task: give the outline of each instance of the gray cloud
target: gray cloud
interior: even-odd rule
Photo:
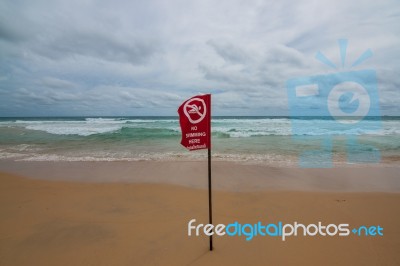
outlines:
[[[116,36],[112,36],[100,33],[86,32],[75,32],[65,33],[45,42],[38,42],[36,47],[33,47],[33,52],[54,60],[59,60],[72,57],[77,55],[98,58],[108,61],[125,62],[133,64],[142,64],[157,51],[156,43],[155,40],[138,39],[134,38],[129,40],[125,40]]]
[[[40,85],[42,85],[46,87],[58,89],[63,89],[74,88],[78,86],[74,83],[70,81],[60,79],[52,77],[45,77],[38,81],[39,86]]]
[[[213,47],[217,54],[223,58],[227,63],[245,63],[252,59],[250,59],[250,55],[248,54],[243,50],[238,47],[236,47],[231,43],[221,43],[214,40],[210,40],[206,43],[208,44],[212,47]]]

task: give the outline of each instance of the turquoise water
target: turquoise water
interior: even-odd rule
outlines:
[[[0,160],[57,161],[101,161],[168,160],[199,160],[205,158],[206,151],[188,151],[180,145],[180,129],[177,117],[110,117],[102,118],[96,117],[22,118],[0,118]],[[350,135],[356,137],[358,142],[372,146],[380,151],[384,159],[397,160],[400,156],[400,117],[383,117],[380,129],[371,132],[361,128],[353,127],[348,131],[335,130],[335,121],[328,118],[319,117],[309,118],[296,118],[297,127],[300,123],[300,131],[296,129],[296,135],[292,131],[292,120],[287,117],[212,117],[212,145],[213,157],[217,160],[245,161],[287,165],[297,163],[298,155],[305,151],[319,148],[321,138],[332,137],[334,161],[346,161],[346,140]],[[308,141],[299,141],[296,136],[306,136]],[[359,146],[359,152],[364,152],[367,146]],[[371,124],[379,118],[370,118]]]

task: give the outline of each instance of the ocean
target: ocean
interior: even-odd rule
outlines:
[[[180,130],[178,117],[59,117],[37,118],[20,117],[18,118],[0,118],[0,160],[29,161],[123,161],[160,160],[165,161],[174,160],[204,160],[207,155],[206,150],[188,151],[180,145]],[[364,127],[360,128],[354,127],[348,130],[338,130],[336,121],[326,117],[212,117],[212,152],[213,160],[232,161],[287,166],[297,165],[300,154],[307,151],[320,149],[321,139],[332,138],[333,162],[346,163],[349,136],[355,137],[360,145],[351,148],[363,154],[373,149],[379,151],[383,162],[400,162],[400,117],[369,118],[364,122],[376,124],[377,119],[381,121],[378,130],[369,131]],[[293,130],[294,121],[298,129]]]

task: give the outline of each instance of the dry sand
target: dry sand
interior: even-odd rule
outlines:
[[[352,226],[379,225],[384,228],[384,237],[357,237],[353,235],[346,237],[289,237],[284,243],[280,238],[268,237],[257,237],[248,242],[242,237],[214,237],[215,251],[208,252],[208,237],[188,237],[187,232],[187,222],[193,218],[205,224],[208,216],[205,168],[201,163],[181,163],[165,165],[153,162],[138,168],[139,176],[169,176],[188,168],[196,181],[182,182],[185,186],[174,185],[180,178],[162,185],[155,179],[146,184],[136,179],[131,182],[121,182],[122,178],[107,180],[116,182],[76,182],[79,178],[103,177],[100,164],[58,164],[54,163],[36,164],[21,163],[18,171],[16,164],[0,165],[0,169],[12,172],[30,172],[30,177],[43,177],[56,180],[40,180],[21,177],[11,174],[0,174],[0,265],[400,265],[400,196],[397,178],[398,168],[392,168],[320,169],[311,170],[262,168],[225,163],[215,165],[216,188],[213,194],[214,224],[238,222],[245,223],[266,222],[303,223],[348,223]],[[117,164],[109,164],[104,170],[111,168],[120,177],[128,170]],[[262,175],[272,184],[269,189],[259,180],[260,185],[248,184],[261,178]],[[77,170],[86,172],[84,176],[72,176]],[[222,185],[232,180],[234,186]],[[246,187],[242,192],[236,192],[240,186]],[[365,192],[357,191],[357,183]],[[343,181],[334,182],[334,176]],[[367,185],[363,184],[361,177],[365,178]],[[55,170],[65,170],[62,175]],[[74,182],[65,181],[69,176]],[[226,176],[221,179],[217,174]],[[379,185],[379,179],[385,180]]]

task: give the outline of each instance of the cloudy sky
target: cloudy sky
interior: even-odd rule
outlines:
[[[198,93],[213,93],[213,115],[288,115],[286,81],[297,77],[336,73],[341,71],[376,70],[382,115],[400,115],[400,1],[393,0],[342,1],[338,0],[320,1],[273,0],[269,1],[174,1],[98,1],[80,0],[58,1],[42,1],[2,0],[0,4],[0,116],[121,115],[176,115],[177,108],[184,99]],[[348,39],[347,57],[343,68],[337,39]],[[315,59],[318,50],[339,67],[335,70]],[[368,48],[374,55],[354,68],[350,65]]]

